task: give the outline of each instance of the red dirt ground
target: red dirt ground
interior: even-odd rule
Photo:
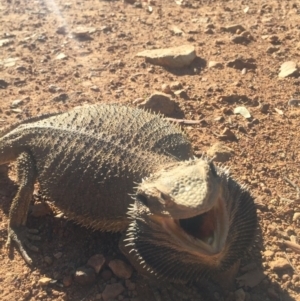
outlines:
[[[163,85],[177,81],[181,83],[189,96],[188,100],[176,97],[176,102],[184,114],[184,119],[201,120],[198,125],[183,125],[184,129],[192,141],[196,155],[200,154],[221,139],[220,135],[227,127],[238,137],[235,141],[222,141],[235,152],[230,161],[226,162],[235,178],[246,184],[257,198],[259,219],[262,232],[263,244],[261,248],[262,264],[266,278],[250,290],[245,288],[246,294],[244,300],[300,300],[300,253],[282,245],[282,240],[300,241],[300,220],[295,213],[300,212],[298,190],[286,181],[285,177],[299,186],[300,170],[300,130],[300,105],[289,105],[289,99],[300,99],[299,90],[300,80],[299,73],[291,77],[279,78],[280,66],[287,61],[299,62],[300,38],[300,2],[283,0],[215,1],[199,1],[187,0],[185,5],[179,5],[173,0],[141,1],[142,9],[121,1],[87,0],[83,1],[41,0],[32,1],[12,0],[0,0],[0,128],[29,117],[44,113],[67,110],[87,103],[119,102],[134,106],[134,100],[147,97],[156,90],[161,91]],[[28,225],[39,229],[44,238],[40,244],[41,253],[31,254],[37,265],[31,270],[16,251],[12,260],[8,258],[5,246],[9,207],[16,189],[14,171],[11,167],[11,179],[0,180],[0,300],[101,300],[101,293],[107,283],[98,275],[95,285],[83,288],[71,280],[68,287],[64,280],[96,253],[102,253],[112,258],[120,256],[117,247],[117,236],[95,233],[66,221],[55,219],[52,215],[38,218],[29,216]],[[177,46],[190,43],[195,46],[198,60],[189,67],[170,71],[162,67],[152,65],[135,56],[141,50]],[[221,29],[232,24],[240,24],[247,30],[250,38],[248,44],[238,44],[231,40],[234,34]],[[77,26],[93,27],[96,31],[91,34],[92,40],[75,40],[71,34]],[[244,70],[229,67],[228,62],[240,57],[249,63]],[[249,120],[232,112],[237,106],[245,106],[253,117]],[[126,291],[115,300],[140,300],[135,291]],[[40,286],[38,281],[45,276],[58,281],[45,287]],[[288,267],[275,271],[281,257],[288,262]],[[170,29],[174,24],[184,32],[180,35],[174,34]],[[220,68],[209,68],[209,61],[216,61],[222,64]],[[66,92],[68,99],[62,101],[54,97]],[[52,258],[54,262],[49,265],[44,260],[45,256]],[[63,59],[55,59],[61,53],[67,56]],[[237,300],[232,293],[228,300]],[[120,281],[114,277],[108,283]],[[247,264],[252,261],[250,254]],[[60,88],[57,92],[53,86]]]

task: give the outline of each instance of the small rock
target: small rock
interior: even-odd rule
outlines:
[[[239,114],[243,116],[243,117],[247,119],[252,117],[251,116],[250,112],[247,110],[248,109],[242,106],[238,107],[237,106],[234,110],[234,114]]]
[[[133,271],[132,267],[123,261],[118,259],[113,259],[115,260],[111,260],[108,265],[109,267],[113,272],[116,276],[122,279],[129,279],[131,276]]]
[[[217,39],[216,38],[215,43],[216,46],[224,45],[227,43],[223,40]]]
[[[271,46],[267,48],[266,52],[269,54],[271,54],[278,51],[280,48],[281,47],[275,46]]]
[[[274,35],[272,35],[268,37],[269,42],[274,45],[282,44],[281,43],[281,42],[278,36]]]
[[[263,113],[267,113],[269,110],[270,104],[268,103],[260,103],[260,106],[259,107],[261,112]]]
[[[135,1],[133,5],[135,8],[143,8],[143,6],[141,2],[137,1]]]
[[[206,29],[210,28],[213,29],[215,28],[214,24],[210,23],[205,26]]]
[[[178,90],[183,89],[183,85],[179,82],[172,82],[170,85],[171,90],[174,91]]]
[[[239,285],[240,286],[252,288],[258,285],[266,276],[262,271],[258,269],[254,269],[246,273],[241,276],[237,277],[236,279]]]
[[[25,66],[19,65],[21,66],[16,67],[16,70],[20,72],[24,72],[28,70],[27,69]]]
[[[245,45],[250,43],[252,41],[249,38],[241,35],[236,35],[232,37],[231,40],[233,43],[238,44],[243,44]]]
[[[183,45],[181,46],[175,47],[162,49],[146,50],[138,53],[137,56],[140,57],[145,57],[147,62],[157,65],[174,68],[180,68],[184,67],[189,66],[196,56],[195,47],[191,45]]]
[[[22,99],[17,99],[19,100],[15,100],[11,103],[10,107],[13,108],[14,108],[18,107],[18,106],[23,104],[24,102],[24,100]]]
[[[42,286],[47,286],[52,280],[53,279],[46,277],[42,277],[44,278],[40,278],[38,281],[38,284]]]
[[[51,85],[48,86],[48,90],[49,92],[54,93],[60,92],[63,90],[61,88],[51,84]]]
[[[243,68],[241,72],[242,75],[245,75],[247,73],[247,69],[245,68]]]
[[[29,298],[31,294],[30,290],[25,290],[23,296],[24,299],[28,299]]]
[[[71,275],[67,275],[65,276],[64,276],[62,281],[64,286],[65,287],[69,287],[72,283],[73,280]]]
[[[253,40],[253,38],[249,31],[245,31],[243,32],[242,32],[238,35],[248,38],[249,40]]]
[[[282,64],[280,68],[279,78],[283,78],[287,77],[296,76],[298,74],[298,70],[297,65],[295,62],[291,61],[287,61]]]
[[[249,11],[249,6],[247,6],[243,9],[244,13],[248,13]]]
[[[125,284],[128,289],[128,290],[132,291],[136,289],[136,284],[131,281],[128,279],[126,279],[125,282]]]
[[[67,33],[66,28],[65,26],[59,26],[56,31],[57,34],[60,34],[65,35]]]
[[[93,268],[91,267],[87,267],[83,266],[83,267],[78,268],[75,273],[74,280],[78,283],[82,285],[86,285],[94,283],[94,282],[96,278],[96,274]]]
[[[241,102],[241,101],[244,102],[244,103],[249,101],[249,99],[246,95],[232,94],[230,95],[222,95],[220,98],[221,101],[224,102],[228,103]],[[231,112],[231,111],[232,110],[228,111]]]
[[[15,42],[11,39],[1,39],[0,42],[0,47],[7,46],[14,43]]]
[[[98,274],[102,268],[105,263],[105,259],[103,255],[101,254],[96,254],[89,258],[87,265],[92,266],[90,267],[94,268],[95,272]]]
[[[241,32],[245,31],[245,29],[242,25],[238,24],[233,24],[235,25],[231,25],[224,27],[222,27],[221,30],[235,34],[238,30]]]
[[[68,94],[64,93],[62,93],[52,98],[52,101],[65,101],[69,98]]]
[[[147,99],[147,100],[140,104],[138,105],[143,108],[148,109],[154,112],[159,113],[166,115],[172,115],[175,109],[175,102],[171,99],[169,95],[163,93],[157,92],[153,94]]]
[[[274,255],[274,251],[268,250],[267,250],[263,253],[265,257],[273,257]]]
[[[225,120],[226,119],[222,116],[217,116],[219,117],[214,118],[214,120],[220,122],[224,122]]]
[[[15,66],[16,63],[19,58],[8,58],[6,59],[0,59],[0,66],[3,65],[5,67],[11,67]]]
[[[235,301],[244,301],[245,299],[245,293],[243,289],[241,288],[237,290],[236,290],[234,294],[235,294]]]
[[[234,68],[239,70],[248,69],[256,69],[257,67],[254,60],[252,59],[246,59],[238,58],[227,62],[226,65],[227,67]]]
[[[286,259],[282,258],[277,258],[277,259],[269,263],[270,267],[275,271],[279,271],[291,268],[290,264],[289,263]]]
[[[274,108],[276,112],[280,115],[284,115],[284,113],[281,109],[275,108]]]
[[[205,30],[204,33],[207,34],[214,34],[214,33],[213,29],[209,28]]]
[[[162,85],[161,89],[163,93],[170,94],[172,94],[172,89],[171,91],[170,85],[166,84],[162,84]]]
[[[4,89],[7,88],[7,87],[9,84],[6,80],[2,79],[0,79],[0,89]]]
[[[62,252],[57,252],[52,255],[57,259],[61,258],[63,254]]]
[[[120,283],[115,283],[113,284],[107,284],[103,292],[102,293],[102,297],[104,301],[109,301],[107,300],[113,299],[120,295],[125,289],[123,285]]]
[[[221,139],[227,140],[231,140],[233,141],[237,140],[237,137],[235,135],[230,129],[226,128],[225,128],[221,135],[218,137]]]
[[[57,60],[63,60],[68,58],[68,56],[63,53],[58,54],[55,58]]]
[[[180,97],[186,100],[190,99],[189,98],[188,94],[187,93],[184,89],[179,90],[174,92],[175,95]]]
[[[292,99],[288,101],[288,105],[291,106],[299,106],[300,104],[300,100],[298,99]]]
[[[251,127],[260,123],[261,122],[257,119],[255,118],[250,122],[249,121],[248,126]]]
[[[189,27],[187,31],[188,34],[196,34],[200,33],[200,30],[198,26],[193,26],[195,27]]]
[[[223,143],[219,143],[221,142],[213,144],[208,150],[207,153],[209,157],[213,158],[214,161],[219,162],[224,162],[228,161],[233,154],[233,149],[232,149],[228,147]]]
[[[96,28],[92,27],[86,27],[80,26],[76,28],[72,31],[72,34],[74,38],[83,39],[91,39],[90,33],[91,34],[95,32],[96,32]]]
[[[11,109],[12,112],[17,113],[17,114],[22,113],[22,109],[21,109],[15,108],[17,109]]]
[[[218,69],[222,69],[224,67],[222,63],[214,61],[209,61],[208,66],[209,69],[214,69],[212,68]]]
[[[297,213],[294,213],[293,217],[293,221],[295,221],[300,220],[300,212],[295,212]]]
[[[178,27],[174,25],[170,27],[170,30],[173,34],[174,32],[174,35],[180,36],[184,35],[184,32]]]
[[[44,261],[49,265],[51,265],[53,263],[53,259],[49,256],[44,256]]]
[[[175,0],[176,4],[181,6],[185,6],[186,1],[184,0]]]
[[[91,86],[90,89],[95,92],[99,92],[100,91],[99,87],[94,85],[95,86]]]

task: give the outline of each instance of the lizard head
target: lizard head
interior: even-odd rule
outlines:
[[[144,180],[138,186],[134,203],[128,212],[131,222],[126,234],[126,240],[128,249],[135,254],[139,262],[150,271],[174,280],[185,281],[199,277],[207,271],[225,270],[237,261],[248,246],[253,238],[256,227],[256,214],[253,199],[248,192],[229,177],[228,172],[217,167],[208,159],[202,158],[188,161],[172,163]]]

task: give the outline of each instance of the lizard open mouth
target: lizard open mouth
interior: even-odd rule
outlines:
[[[159,216],[154,214],[150,218],[156,223],[177,241],[180,245],[184,246],[185,251],[189,250],[192,254],[199,254],[200,257],[202,254],[209,255],[214,255],[222,251],[228,234],[229,223],[224,202],[220,197],[216,202],[216,205],[209,210],[201,214],[189,218],[179,219],[175,219],[168,217]]]
[[[224,200],[219,198],[216,203],[214,207],[208,211],[204,213],[191,218],[179,220],[179,225],[188,235],[193,237],[197,240],[199,245],[201,245],[201,249],[203,249],[210,254],[215,254],[219,252],[223,249],[228,233],[229,225],[228,216]]]
[[[216,220],[215,219],[215,212],[211,210],[202,214],[191,218],[178,220],[178,223],[181,228],[188,234],[209,244],[211,244],[214,237],[214,233],[216,225],[215,224]]]

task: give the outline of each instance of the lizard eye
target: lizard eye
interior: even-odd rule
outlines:
[[[145,196],[141,194],[137,194],[136,199],[146,206],[148,207],[148,200],[146,196],[145,198]]]

